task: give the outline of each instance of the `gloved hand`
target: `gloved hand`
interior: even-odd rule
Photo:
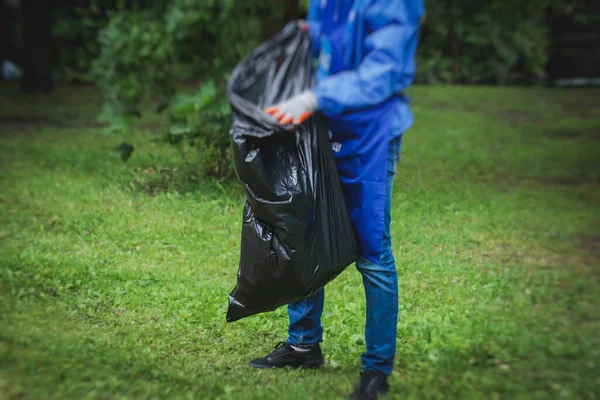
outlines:
[[[298,25],[298,26],[302,31],[307,32],[308,32],[309,28],[308,24],[306,20],[298,20],[296,21]]]
[[[318,109],[317,99],[313,92],[308,89],[300,94],[293,97],[283,102],[265,109],[266,113],[276,118],[280,124],[300,124],[310,117],[314,111]]]

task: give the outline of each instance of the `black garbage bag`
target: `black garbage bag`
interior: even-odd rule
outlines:
[[[312,81],[310,37],[291,23],[280,33],[263,43],[236,67],[229,80],[227,93],[233,112],[231,132],[234,165],[237,175],[245,190],[246,202],[244,207],[240,258],[237,285],[230,295],[226,321],[230,322],[255,314],[272,310],[314,294],[356,260],[358,254],[356,241],[347,211],[329,140],[324,118],[317,114],[292,130],[280,126],[276,120],[264,113],[264,107],[278,103],[309,88]]]

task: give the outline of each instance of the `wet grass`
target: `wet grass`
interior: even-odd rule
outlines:
[[[327,364],[320,371],[254,371],[245,366],[248,359],[261,355],[286,336],[287,317],[284,309],[228,324],[224,321],[228,292],[234,287],[239,253],[239,235],[243,197],[236,183],[201,178],[176,150],[151,141],[153,133],[143,129],[127,135],[103,135],[93,121],[100,101],[92,89],[62,87],[54,97],[27,97],[5,86],[0,99],[1,186],[0,195],[0,398],[146,398],[301,399],[345,398],[352,389],[360,368],[365,303],[359,273],[352,267],[327,287],[324,323]],[[565,90],[534,88],[418,87],[411,91],[418,124],[406,135],[394,193],[392,230],[399,275],[400,303],[397,359],[389,398],[566,398],[596,399],[600,394],[599,214],[600,194],[600,93],[596,90]],[[130,160],[124,165],[111,149],[125,140],[136,147]]]

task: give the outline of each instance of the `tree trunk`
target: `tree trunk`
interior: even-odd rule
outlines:
[[[451,60],[451,81],[453,84],[456,80],[457,68],[457,61],[456,38],[456,17],[453,4],[453,0],[447,0],[448,27],[448,32],[447,41],[448,39],[447,48],[448,54]]]
[[[23,74],[22,87],[25,91],[38,92],[50,92],[53,88],[52,73],[54,65],[53,52],[53,43],[51,31],[51,0],[22,0],[23,42]]]
[[[5,1],[0,1],[0,62],[5,59],[8,59],[16,63],[16,60],[11,57],[11,45],[12,41],[11,34],[12,26],[9,13],[8,6],[3,2]]]

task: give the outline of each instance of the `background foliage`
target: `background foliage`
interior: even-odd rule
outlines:
[[[422,46],[419,52],[419,80],[434,83],[440,82],[495,83],[504,84],[521,80],[542,78],[547,58],[548,34],[549,28],[545,22],[544,9],[549,5],[545,1],[525,2],[515,1],[491,2],[473,2],[438,0],[429,0],[422,36]]]
[[[540,0],[525,2],[514,0],[487,2],[474,2],[466,0],[426,0],[427,14],[423,25],[421,41],[418,53],[418,81],[428,83],[447,83],[451,82],[497,84],[534,83],[543,81],[546,77],[546,67],[552,51],[552,42],[561,39],[555,37],[564,24],[570,24],[571,33],[584,35],[600,22],[600,8],[582,0]],[[562,63],[583,62],[587,55],[581,53],[576,60],[563,58]],[[582,42],[590,37],[574,43],[575,47],[580,46]]]
[[[229,112],[221,90],[234,65],[262,39],[280,29],[288,19],[302,18],[309,1],[220,0],[131,1],[127,0],[71,0],[59,3],[54,10],[52,30],[56,47],[57,77],[65,81],[94,82],[101,90],[106,101],[99,119],[110,126],[105,133],[130,129],[142,113],[157,113],[164,142],[201,150],[205,173],[221,176],[229,175],[227,131]],[[566,72],[572,74],[593,74],[600,60],[593,48],[600,38],[593,28],[600,24],[600,8],[582,0],[558,0],[474,2],[467,0],[426,0],[426,11],[418,54],[417,83],[520,84],[542,83]],[[587,70],[569,65],[592,65]],[[584,42],[593,44],[588,50],[580,45]]]
[[[220,75],[229,69],[263,37],[275,31],[283,25],[285,17],[281,2],[270,2],[263,0],[183,0],[144,2],[135,2],[124,0],[73,0],[59,3],[55,10],[53,32],[56,42],[56,52],[61,76],[66,79],[90,79],[88,72],[94,59],[107,68],[108,55],[118,57],[113,62],[119,63],[141,53],[151,44],[159,48],[167,44],[173,52],[172,68],[179,67],[177,78],[199,77],[213,74]],[[529,2],[511,0],[486,3],[463,0],[427,0],[419,53],[418,82],[443,83],[456,82],[497,84],[538,82],[543,79],[556,37],[556,33],[566,28],[584,35],[600,23],[600,8],[585,0],[540,0]],[[121,48],[128,35],[153,24],[161,26],[162,36],[152,36],[153,28],[143,40],[135,39],[128,44],[129,50],[115,53],[111,47]],[[108,41],[106,29],[122,34],[123,40],[113,35]],[[304,13],[309,1],[303,0],[297,6]],[[122,75],[132,71],[126,68],[119,70]],[[94,79],[99,79],[98,70]]]

